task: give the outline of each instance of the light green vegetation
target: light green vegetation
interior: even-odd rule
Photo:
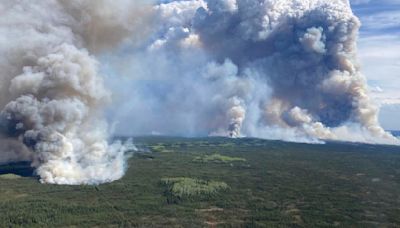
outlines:
[[[9,173],[10,174],[6,174],[0,175],[0,179],[5,179],[9,180],[21,178],[21,176],[15,174]]]
[[[246,160],[246,159],[238,157],[232,157],[221,155],[216,153],[216,154],[200,156],[196,156],[193,160],[195,162],[201,162],[205,163],[209,162],[220,163],[224,163],[241,162],[245,162]]]
[[[164,178],[160,180],[167,188],[167,192],[172,195],[179,198],[199,196],[200,195],[208,195],[210,196],[216,194],[218,191],[227,189],[228,185],[224,182],[212,181],[208,181],[190,178],[184,177],[180,177],[176,178]]]
[[[158,144],[156,145],[150,146],[150,148],[153,152],[164,153],[172,152],[174,151],[170,149],[166,149],[166,147],[162,144]]]

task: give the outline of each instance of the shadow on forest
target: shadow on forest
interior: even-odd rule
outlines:
[[[13,174],[25,177],[35,177],[34,168],[33,169],[30,165],[30,162],[16,162],[18,163],[14,163],[4,164],[0,165],[0,175],[7,174]]]

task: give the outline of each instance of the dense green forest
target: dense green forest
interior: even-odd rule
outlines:
[[[126,175],[121,180],[97,186],[65,186],[40,184],[28,163],[9,164],[0,166],[0,227],[58,227],[62,226],[91,227],[95,226],[104,227],[163,227],[167,226],[180,227],[244,227],[282,226],[313,227],[349,226],[368,227],[384,226],[391,227],[400,226],[400,147],[330,142],[323,145],[299,144],[255,139],[200,138],[194,139],[166,137],[140,137],[133,140],[140,151],[134,153],[130,159]]]

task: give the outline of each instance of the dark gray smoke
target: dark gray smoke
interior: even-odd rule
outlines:
[[[234,137],[248,136],[295,141],[316,142],[327,139],[378,143],[399,144],[398,140],[383,130],[377,121],[378,111],[369,99],[366,83],[357,63],[356,39],[361,22],[353,15],[348,0],[196,0],[164,1],[150,5],[149,1],[31,0],[14,1],[5,0],[0,3],[0,64],[1,72],[0,95],[1,163],[16,161],[31,161],[42,182],[64,184],[94,184],[116,180],[124,175],[126,158],[124,145],[106,143],[110,131],[102,113],[104,106],[110,104],[107,114],[116,134],[162,134],[191,136],[220,135]]]
[[[360,22],[353,14],[348,1],[342,0],[329,1],[321,0],[296,1],[258,0],[193,0],[189,1],[170,1],[158,4],[154,8],[156,16],[156,32],[146,45],[131,55],[122,55],[124,59],[132,59],[120,67],[120,74],[133,77],[132,86],[136,91],[127,105],[131,109],[116,119],[132,118],[146,125],[134,124],[128,126],[132,130],[121,128],[128,133],[153,133],[191,135],[253,136],[298,141],[315,141],[327,139],[385,143],[399,143],[393,137],[382,129],[377,120],[378,110],[370,101],[364,76],[360,72],[357,61],[356,44]],[[120,52],[114,61],[122,62]]]
[[[125,169],[125,161],[124,146],[118,144],[108,145],[107,140],[108,136],[106,123],[101,112],[102,107],[110,101],[110,93],[104,86],[103,80],[98,71],[99,63],[91,53],[97,53],[115,47],[118,43],[125,42],[131,44],[136,43],[132,35],[145,19],[145,14],[151,10],[142,3],[120,0],[116,1],[58,0],[25,0],[19,1],[5,0],[0,3],[0,66],[1,70],[0,97],[1,110],[0,115],[1,134],[0,141],[0,163],[20,161],[31,161],[43,183],[72,184],[94,184],[116,180],[123,176]],[[140,20],[134,20],[141,15]]]

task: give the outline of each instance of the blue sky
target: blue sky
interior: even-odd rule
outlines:
[[[362,72],[366,75],[374,101],[381,106],[380,121],[385,129],[400,129],[400,0],[351,0],[352,7],[354,12],[361,20],[362,26],[358,43],[360,60],[362,68]]]

